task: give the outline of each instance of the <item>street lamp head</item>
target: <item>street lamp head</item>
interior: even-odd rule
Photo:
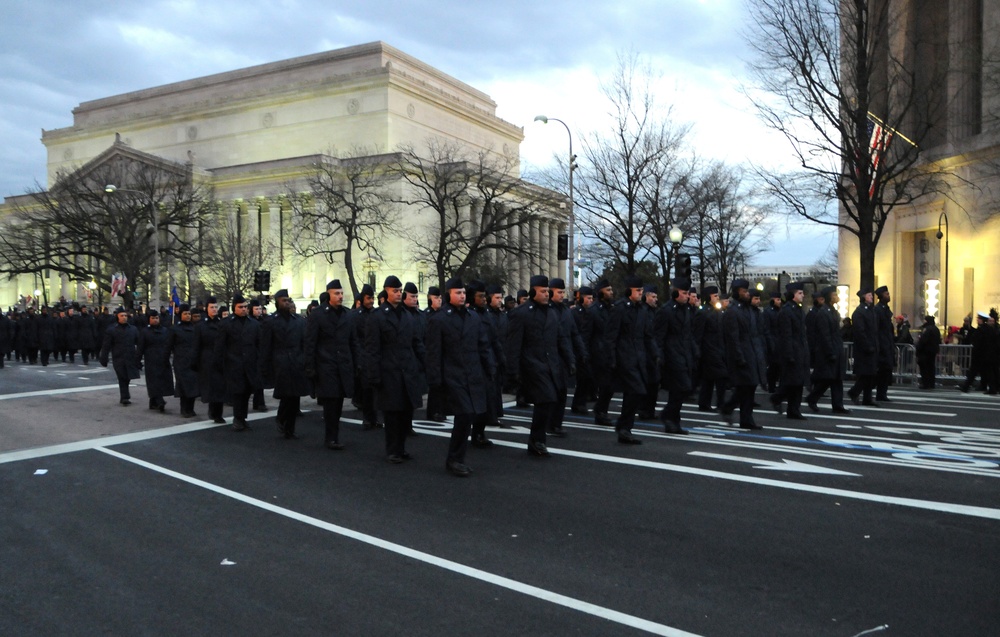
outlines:
[[[669,238],[672,243],[678,244],[682,242],[683,238],[683,233],[681,229],[677,226],[673,226],[669,232]]]
[[[938,240],[942,239],[944,235],[942,231],[939,229],[936,233],[936,237]]]
[[[96,282],[92,280],[92,281],[87,284],[88,289],[92,290],[96,290],[97,286]]]
[[[118,190],[116,186],[112,184],[107,184],[104,189],[106,193],[114,193]]]
[[[534,121],[539,121],[543,123],[547,123],[549,121],[548,120],[547,116],[543,115],[539,115],[534,118]]]

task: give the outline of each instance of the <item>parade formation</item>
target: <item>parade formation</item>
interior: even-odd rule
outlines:
[[[574,414],[592,414],[596,425],[613,427],[618,444],[642,444],[632,432],[635,420],[658,420],[666,433],[684,435],[681,406],[692,400],[699,411],[720,413],[726,422],[750,430],[763,429],[754,417],[757,389],[765,391],[770,408],[792,420],[806,420],[802,405],[819,414],[819,401],[828,391],[833,413],[848,414],[845,399],[874,408],[888,400],[898,342],[914,343],[922,389],[935,389],[934,360],[943,339],[930,315],[914,340],[904,316],[894,317],[888,288],[862,288],[850,320],[840,320],[836,285],[815,291],[811,310],[804,310],[804,283],[793,281],[761,308],[761,293],[745,279],[734,280],[726,296],[715,285],[694,289],[686,278],[673,278],[661,304],[656,287],[630,276],[618,297],[606,278],[578,289],[568,298],[565,280],[535,275],[527,289],[505,299],[501,287],[453,277],[442,288],[429,287],[422,311],[417,286],[389,275],[378,295],[366,284],[351,309],[346,306],[342,284],[335,278],[302,316],[284,288],[273,295],[275,311],[268,315],[265,301],[234,294],[228,307],[211,295],[195,305],[179,304],[170,312],[91,311],[87,306],[73,303],[0,315],[0,358],[45,366],[55,360],[88,365],[92,357],[115,370],[123,407],[131,404],[130,382],[145,374],[149,409],[167,413],[167,396],[177,396],[182,418],[197,418],[196,399],[206,405],[205,417],[240,432],[249,430],[248,411],[268,412],[266,388],[277,403],[276,426],[281,437],[295,440],[302,396],[313,396],[321,407],[327,449],[346,449],[340,423],[346,398],[362,413],[364,430],[384,428],[386,461],[401,465],[412,458],[405,448],[418,408],[430,421],[453,423],[445,470],[459,478],[473,474],[466,461],[466,447],[491,448],[486,427],[503,427],[505,392],[532,409],[527,453],[549,458],[548,440],[568,435],[562,425],[567,403]],[[999,338],[996,315],[982,313],[949,339],[973,344],[972,363],[959,389],[968,392],[978,377],[983,392],[997,394]],[[853,386],[845,392],[847,342],[851,343]],[[621,412],[613,420],[608,409],[615,393],[621,396]],[[656,413],[660,389],[666,392],[666,406]]]

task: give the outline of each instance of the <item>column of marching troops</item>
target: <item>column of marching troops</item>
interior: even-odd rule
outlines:
[[[528,453],[548,458],[547,437],[567,435],[562,425],[571,386],[573,414],[591,414],[598,425],[615,427],[617,442],[634,446],[643,442],[631,433],[635,420],[660,419],[666,433],[682,434],[682,403],[694,397],[699,411],[720,413],[729,425],[738,409],[741,429],[761,430],[754,418],[756,388],[767,389],[772,409],[803,421],[802,402],[817,413],[819,399],[829,390],[833,413],[850,413],[844,406],[845,359],[836,285],[816,292],[810,312],[803,310],[804,285],[791,282],[762,309],[760,292],[743,279],[735,280],[726,299],[714,285],[696,291],[686,279],[670,280],[668,298],[660,304],[655,287],[630,276],[619,299],[606,279],[579,289],[570,304],[564,280],[537,275],[515,301],[496,287],[454,278],[428,291],[426,309],[420,310],[417,286],[389,276],[379,296],[366,284],[352,309],[345,306],[342,285],[334,279],[303,319],[285,289],[274,294],[275,312],[267,315],[261,302],[234,295],[231,313],[212,296],[197,307],[179,305],[174,325],[164,325],[156,310],[135,318],[122,308],[96,317],[77,304],[36,316],[31,310],[0,325],[0,353],[34,363],[39,351],[45,365],[52,354],[73,361],[80,350],[85,365],[94,356],[105,366],[111,361],[119,381],[121,405],[130,405],[129,383],[144,369],[150,409],[165,411],[165,396],[178,396],[182,417],[195,417],[195,399],[207,404],[209,419],[224,425],[223,407],[231,405],[233,430],[248,431],[248,410],[267,411],[263,389],[271,387],[278,404],[276,420],[281,436],[295,439],[301,396],[314,396],[322,407],[327,448],[343,450],[340,427],[344,399],[350,398],[363,415],[363,429],[384,428],[387,461],[398,464],[411,459],[404,443],[414,432],[413,415],[427,397],[426,418],[440,422],[454,416],[445,469],[461,477],[472,473],[465,461],[467,444],[488,449],[487,427],[503,427],[503,391],[516,391],[519,406],[532,406]],[[853,314],[853,370],[858,382],[846,393],[854,402],[872,406],[887,400],[895,352],[890,293],[883,287],[858,291],[860,302]],[[621,394],[620,414],[612,421],[610,407],[614,394]],[[657,414],[659,390],[667,392],[666,406]]]

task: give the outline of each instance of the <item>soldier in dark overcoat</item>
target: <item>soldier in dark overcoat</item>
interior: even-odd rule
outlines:
[[[818,412],[818,399],[830,388],[833,413],[840,414],[851,413],[844,407],[843,396],[843,383],[845,364],[840,315],[834,306],[839,300],[836,286],[829,286],[819,290],[824,300],[816,312],[811,331],[807,330],[813,362],[812,381],[812,390],[805,400],[813,412]]]
[[[692,326],[694,340],[698,347],[699,355],[697,369],[700,382],[698,398],[698,411],[709,412],[717,411],[712,405],[713,393],[718,407],[724,403],[727,380],[727,368],[723,335],[723,315],[719,298],[719,290],[717,286],[705,286],[701,292],[702,307],[693,315]]]
[[[847,393],[853,402],[871,406],[878,406],[872,397],[878,366],[878,352],[879,346],[876,310],[873,305],[873,290],[869,287],[864,287],[857,292],[861,302],[852,314],[853,346],[853,372],[857,381]]]
[[[103,342],[98,362],[103,366],[107,368],[110,356],[119,385],[120,393],[120,404],[126,406],[131,404],[130,400],[129,381],[140,378],[140,368],[137,354],[138,330],[128,323],[128,312],[121,307],[116,310],[114,315],[117,319],[117,323],[108,327],[103,336]]]
[[[486,295],[488,303],[485,316],[481,315],[490,325],[491,348],[496,366],[496,371],[489,383],[487,409],[485,416],[487,426],[506,428],[511,427],[501,422],[500,418],[504,415],[503,404],[503,385],[507,367],[506,362],[505,349],[508,327],[508,319],[503,306],[503,290],[497,285],[493,284],[486,287]]]
[[[805,314],[802,308],[802,302],[804,298],[804,286],[800,281],[786,284],[786,299],[778,316],[778,352],[781,370],[778,390],[770,395],[770,401],[773,408],[780,414],[783,410],[783,403],[787,400],[787,415],[788,419],[805,420],[801,412],[801,405],[804,387],[809,382],[810,366],[809,344],[806,332]]]
[[[459,477],[468,477],[472,471],[465,463],[467,443],[475,416],[486,413],[490,378],[494,376],[496,369],[487,323],[480,313],[466,306],[467,291],[460,278],[452,278],[445,283],[445,291],[448,296],[448,305],[438,312],[428,321],[425,341],[426,349],[426,369],[428,384],[439,388],[447,412],[454,415],[454,423],[445,465],[447,472]]]
[[[194,312],[192,312],[192,320],[196,326],[196,366],[200,399],[202,403],[208,404],[208,416],[217,424],[225,424],[223,409],[226,399],[226,386],[221,361],[216,356],[215,349],[221,323],[219,316],[219,305],[216,297],[210,296],[206,299],[204,320],[194,322]]]
[[[725,404],[720,407],[720,411],[727,422],[732,422],[732,412],[738,407],[740,411],[740,427],[753,430],[763,429],[754,421],[753,414],[755,388],[766,380],[766,371],[753,342],[753,336],[758,328],[757,324],[761,317],[755,314],[751,304],[751,297],[749,291],[749,282],[745,279],[736,279],[732,284],[732,299],[723,315],[723,325],[728,377],[734,389],[733,394]]]
[[[423,342],[426,332],[428,317],[419,309],[419,293],[415,283],[407,281],[403,288],[403,308],[414,318],[417,328],[418,338]],[[423,405],[422,396],[428,393],[429,389],[424,368],[420,366],[418,377],[418,390],[421,396],[421,400],[414,408],[419,408]],[[412,417],[408,426],[407,436],[414,436],[418,435],[413,426]],[[485,423],[478,428],[481,441],[485,439],[484,431]]]
[[[247,421],[250,397],[255,390],[264,386],[259,373],[260,324],[249,316],[248,301],[238,292],[233,298],[233,313],[228,317],[220,321],[214,346],[216,363],[221,364],[226,396],[233,408],[233,422],[232,427],[234,431],[243,431],[249,428]],[[287,297],[287,291],[279,291],[275,297],[282,293]]]
[[[889,402],[887,391],[892,382],[892,376],[896,357],[894,315],[889,305],[891,298],[889,291],[885,285],[875,289],[877,329],[878,353],[875,383],[876,391],[875,401],[882,401]]]
[[[525,398],[533,404],[532,419],[527,450],[530,455],[549,458],[550,454],[546,445],[546,430],[556,417],[554,413],[557,407],[560,393],[559,388],[565,386],[563,358],[570,356],[568,339],[563,338],[558,315],[549,307],[549,280],[543,275],[535,275],[530,278],[530,290],[528,299],[509,313],[509,328],[506,349],[509,376],[513,384],[518,385]]]
[[[587,349],[588,361],[578,365],[573,399],[571,405],[571,412],[578,414],[586,414],[590,412],[586,404],[596,395],[596,386],[591,368],[589,345],[592,341],[594,317],[589,310],[594,305],[594,292],[591,286],[582,286],[578,291],[576,303],[571,311],[581,340]]]
[[[606,336],[607,325],[614,302],[613,288],[607,279],[602,279],[595,284],[595,301],[589,310],[591,319],[591,331],[587,346],[589,355],[591,376],[597,389],[597,400],[594,407],[595,424],[609,426],[613,423],[608,416],[608,411],[613,394],[614,373],[608,364],[612,354],[608,349],[608,342]]]
[[[640,401],[640,405],[636,417],[641,420],[651,420],[656,418],[656,409],[661,381],[661,373],[662,353],[654,332],[653,347],[647,354],[647,363],[648,371],[646,392]],[[650,324],[654,324],[657,310],[659,306],[658,289],[655,284],[646,284],[643,289],[643,294],[640,300],[640,306],[647,314],[647,319]]]
[[[265,385],[273,388],[273,396],[280,401],[276,418],[279,433],[286,439],[297,438],[295,431],[296,421],[300,408],[301,397],[311,394],[311,384],[305,372],[304,345],[307,321],[292,310],[293,306],[286,289],[275,293],[276,312],[266,321],[262,323],[250,317],[249,321],[257,324],[260,330],[258,363],[261,381]],[[234,311],[239,312],[238,304],[234,299]]]
[[[181,304],[178,308],[180,322],[170,329],[169,348],[173,358],[173,367],[175,379],[175,394],[179,399],[181,416],[188,418],[195,416],[194,408],[195,398],[199,395],[198,372],[194,369],[197,365],[197,340],[196,327],[193,323],[191,309],[188,304]]]
[[[322,407],[325,430],[325,444],[329,449],[341,450],[345,447],[340,438],[340,423],[343,407],[343,400],[354,395],[355,387],[355,361],[359,357],[355,323],[358,315],[343,306],[344,293],[339,279],[334,279],[327,284],[327,303],[308,315],[304,348],[304,363],[306,375],[312,380],[315,396]]]
[[[52,353],[56,351],[56,329],[55,320],[50,312],[50,308],[43,307],[40,315],[37,320],[37,331],[38,345],[41,355],[41,363],[44,367],[48,365]]]
[[[423,382],[420,377],[424,366],[424,348],[417,321],[405,308],[402,302],[403,284],[396,276],[388,276],[383,285],[387,301],[374,312],[366,329],[363,363],[365,381],[375,390],[375,407],[384,413],[387,461],[398,465],[411,457],[405,450],[405,439],[412,422],[414,410],[422,401],[421,391]]]
[[[75,317],[78,323],[77,330],[78,343],[84,365],[88,365],[90,359],[99,347],[98,334],[98,327],[96,319],[89,309],[87,305],[81,305],[79,314]]]
[[[250,316],[262,324],[270,318],[266,311],[266,303],[261,299],[254,299],[250,301]],[[265,392],[263,387],[252,394],[252,409],[257,412],[264,412],[268,411],[268,407],[266,403]]]
[[[375,388],[371,386],[365,376],[361,367],[365,359],[363,356],[354,360],[356,366],[355,395],[356,406],[362,411],[362,428],[366,430],[376,429],[382,426],[375,404]],[[358,352],[366,354],[368,330],[375,315],[375,309],[374,305],[375,293],[370,285],[364,284],[360,292],[360,306],[353,310],[356,316],[354,323],[356,332],[356,338],[359,345]]]
[[[436,388],[428,387],[426,407],[425,411],[427,419],[436,422],[445,422],[444,408]],[[426,300],[427,305],[423,312],[425,319],[425,324],[437,312],[441,310],[442,306],[442,297],[440,288],[437,286],[430,286],[427,291]]]
[[[778,318],[782,305],[781,291],[773,291],[767,308],[762,311],[762,318],[766,326],[765,332],[766,336],[766,390],[770,393],[776,392],[780,369],[780,363],[777,344],[778,336]]]
[[[4,368],[4,362],[11,350],[13,338],[11,338],[13,321],[8,318],[6,314],[0,312],[0,368]]]
[[[915,346],[915,351],[920,377],[919,388],[933,390],[936,385],[936,360],[941,346],[941,335],[933,315],[925,315],[925,322],[921,328]]]
[[[610,355],[607,363],[615,377],[612,388],[623,393],[621,413],[615,424],[618,442],[624,444],[642,444],[631,432],[640,402],[647,390],[649,372],[648,357],[650,352],[654,352],[653,329],[648,314],[641,306],[640,300],[643,292],[643,282],[636,276],[626,278],[626,295],[615,304],[610,314],[605,331],[605,350]]]
[[[562,425],[564,418],[568,394],[568,383],[576,374],[579,360],[581,365],[586,363],[586,347],[576,327],[576,323],[566,302],[566,291],[564,279],[559,278],[552,278],[549,282],[550,291],[549,302],[552,310],[558,318],[560,326],[560,339],[564,342],[560,349],[560,360],[562,368],[564,384],[558,388],[557,404],[552,413],[552,419],[547,428],[546,433],[558,437],[565,437],[566,433]]]
[[[692,314],[688,306],[689,282],[685,279],[675,279],[671,281],[670,300],[656,313],[654,331],[662,357],[661,371],[663,388],[668,391],[668,402],[660,416],[666,432],[678,434],[687,434],[680,426],[680,412],[684,399],[693,391],[694,385],[695,362],[697,353],[692,326]]]
[[[139,330],[137,355],[143,363],[150,409],[164,412],[166,404],[163,397],[174,393],[173,376],[170,359],[171,354],[170,345],[171,328],[164,327],[161,323],[159,314],[157,310],[148,310],[148,326]]]

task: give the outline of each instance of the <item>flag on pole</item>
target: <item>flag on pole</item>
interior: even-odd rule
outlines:
[[[884,125],[869,113],[868,116],[869,152],[871,164],[871,183],[869,191],[869,197],[874,196],[876,185],[876,177],[882,155],[887,149],[892,137],[892,130]]]
[[[171,290],[171,307],[170,311],[172,315],[175,313],[176,309],[181,303],[176,285],[174,285]]]
[[[126,290],[128,280],[123,273],[116,273],[112,276],[111,287],[111,296],[122,296]]]

